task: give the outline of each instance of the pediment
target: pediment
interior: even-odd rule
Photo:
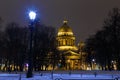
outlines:
[[[77,53],[72,51],[67,51],[63,53],[67,56],[81,56]]]

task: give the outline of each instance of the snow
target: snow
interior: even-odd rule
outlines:
[[[79,79],[88,80],[114,80],[115,78],[119,78],[118,80],[120,80],[120,75],[120,71],[44,71],[42,72],[33,72],[33,77],[31,78],[26,78],[26,72],[9,73],[3,72],[5,73],[1,72],[0,73],[0,80],[61,80],[59,79],[64,80],[74,80],[72,79],[81,80]]]

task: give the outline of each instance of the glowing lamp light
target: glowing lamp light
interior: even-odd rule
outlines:
[[[95,60],[96,59],[92,59],[93,63]]]
[[[27,67],[30,65],[26,64]]]
[[[30,11],[29,14],[30,21],[31,20],[35,20],[36,16],[36,13],[34,11]]]

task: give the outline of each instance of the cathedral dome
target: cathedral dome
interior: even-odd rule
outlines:
[[[67,21],[63,21],[63,25],[59,28],[58,32],[72,32],[72,29],[67,25]]]
[[[72,30],[67,24],[68,21],[64,20],[63,23],[63,24],[58,30],[58,36],[63,35],[73,35],[73,31]]]
[[[75,37],[73,33],[71,28],[67,25],[67,21],[65,19],[63,22],[63,25],[59,28],[58,33],[56,38],[57,42],[57,49],[61,51],[71,50],[72,51],[77,51],[78,50],[76,46],[75,45]]]

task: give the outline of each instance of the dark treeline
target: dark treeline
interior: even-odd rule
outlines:
[[[25,27],[21,26],[18,24],[14,22],[13,22],[6,25],[4,31],[2,30],[0,30],[0,60],[1,64],[0,67],[2,67],[2,64],[6,64],[5,65],[2,70],[12,70],[23,71],[24,66],[28,63],[29,49],[28,51],[29,41],[29,36],[30,32],[29,30],[29,26]],[[55,55],[54,53],[56,52],[55,37],[55,28],[53,27],[43,25],[38,22],[40,21],[36,21],[35,25],[33,34],[34,32],[33,39],[34,42],[33,47],[33,60],[34,70],[38,71],[39,70],[43,70],[43,66],[45,66],[45,70],[47,70],[48,65],[50,65],[50,63],[53,67],[56,65],[57,61],[58,60],[56,60],[58,56],[57,54]],[[2,19],[0,19],[0,26],[2,26]]]
[[[96,34],[90,37],[86,40],[87,46],[86,44],[87,51],[89,55],[88,57],[88,61],[91,61],[91,59],[95,58],[97,62],[98,63],[102,66],[103,70],[105,67],[105,70],[112,70],[114,66],[115,63],[117,65],[117,69],[120,70],[120,10],[117,8],[113,8],[113,10],[109,12],[108,17],[105,19],[102,29],[96,32]]]

